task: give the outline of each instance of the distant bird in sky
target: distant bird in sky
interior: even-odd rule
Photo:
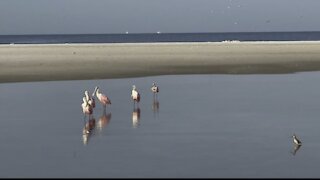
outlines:
[[[99,87],[97,87],[95,88],[96,96],[103,106],[106,107],[106,105],[109,105],[107,104],[111,105],[111,101],[109,97],[106,95],[100,92],[100,91]]]
[[[134,102],[135,104],[135,102],[139,103],[140,101],[140,94],[137,90],[135,85],[133,85],[132,88],[131,96]]]
[[[293,134],[292,138],[293,136],[293,140],[294,144],[298,145],[302,145],[302,142],[299,140],[295,134]]]

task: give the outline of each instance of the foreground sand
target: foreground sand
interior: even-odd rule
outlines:
[[[306,71],[316,71],[320,70],[320,41],[305,42],[223,42],[201,43],[140,43],[136,44],[132,43],[108,44],[63,44],[11,45],[0,45],[0,83],[7,82],[42,81],[61,80],[99,79],[132,77],[156,75],[177,74],[243,74],[288,73]]]

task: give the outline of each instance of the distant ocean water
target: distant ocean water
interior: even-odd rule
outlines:
[[[0,35],[0,44],[46,44],[69,43],[134,43],[157,42],[216,42],[232,40],[245,41],[311,41],[320,40],[320,31],[315,32],[248,32],[226,33],[156,33],[128,34],[76,34],[72,35],[68,34],[54,35]]]

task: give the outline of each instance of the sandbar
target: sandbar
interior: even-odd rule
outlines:
[[[4,44],[0,45],[0,83],[38,81],[79,80],[121,78],[166,75],[191,74],[269,74],[292,73],[306,71],[320,71],[320,41],[269,41],[261,42],[197,42],[175,43],[112,43],[74,44]]]

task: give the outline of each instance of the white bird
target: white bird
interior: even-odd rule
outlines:
[[[293,140],[294,144],[298,145],[302,145],[302,142],[299,140],[295,134],[293,134],[292,138],[293,136]]]
[[[97,87],[95,88],[96,96],[100,102],[101,102],[103,106],[105,106],[112,103],[111,102],[111,101],[107,95],[101,93],[99,87]]]
[[[90,105],[86,99],[86,97],[83,97],[83,103],[81,105],[82,109],[84,114],[87,115],[85,114],[91,115],[93,112],[92,106]]]
[[[137,90],[135,85],[133,85],[132,88],[131,96],[134,102],[135,104],[135,102],[139,103],[140,99],[140,94]]]
[[[159,93],[159,87],[157,86],[156,85],[154,81],[151,88],[151,90],[154,94]]]
[[[90,97],[88,92],[86,89],[85,93],[85,97],[90,106],[92,106],[92,108],[95,108],[95,101],[94,97]]]

